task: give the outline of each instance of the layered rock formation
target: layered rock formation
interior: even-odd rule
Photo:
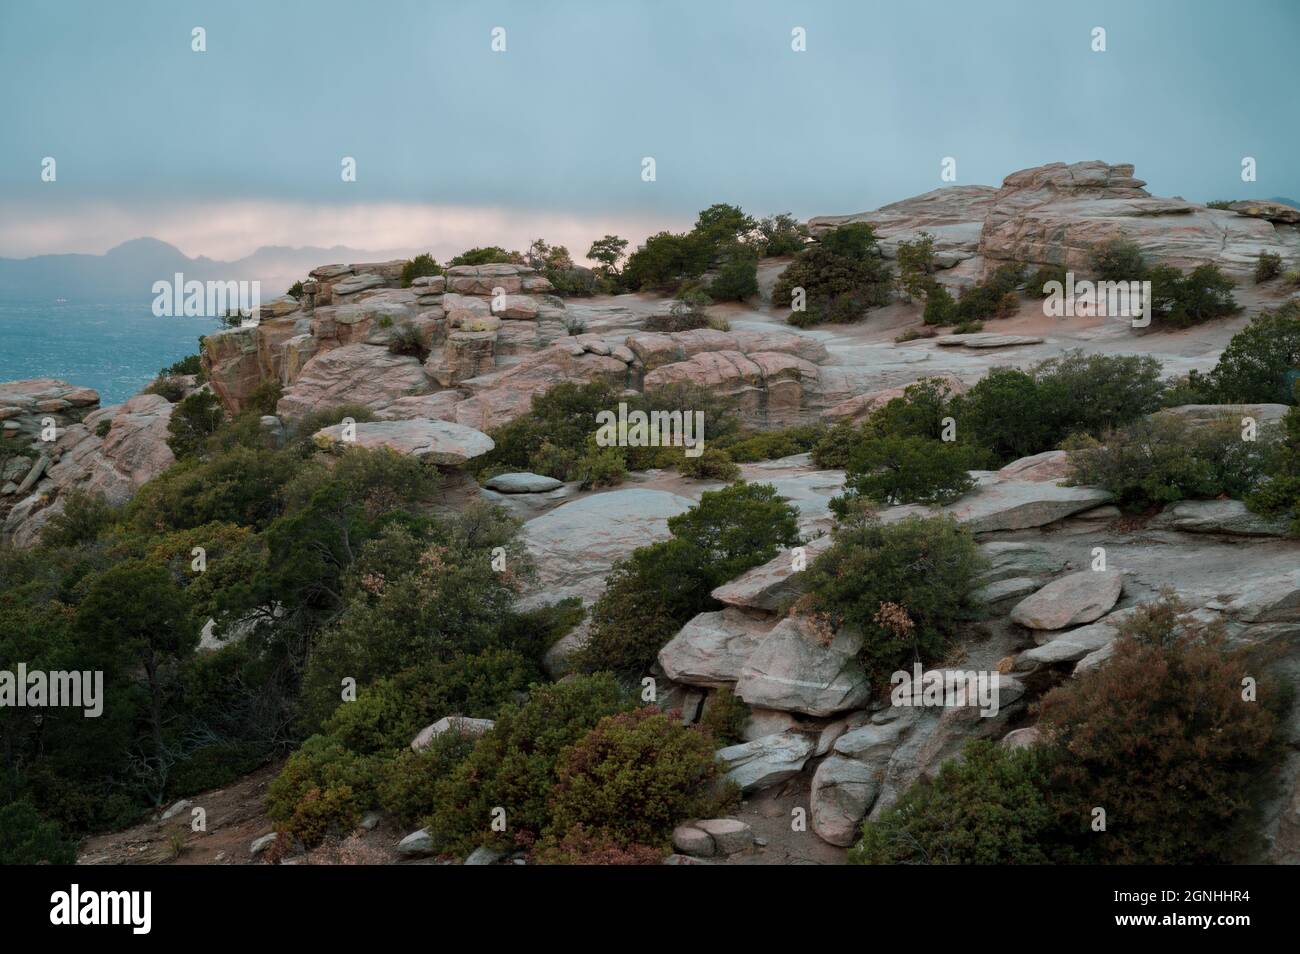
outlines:
[[[807,223],[814,234],[849,222],[866,221],[876,227],[884,254],[893,258],[898,242],[913,239],[923,230],[935,236],[936,262],[941,269],[961,265],[961,277],[976,276],[1006,262],[1059,265],[1087,274],[1091,246],[1118,237],[1136,242],[1152,264],[1167,264],[1186,270],[1208,263],[1218,264],[1224,272],[1239,278],[1252,272],[1261,251],[1293,258],[1300,253],[1300,212],[1277,203],[1245,201],[1222,211],[1180,199],[1151,196],[1131,164],[1110,164],[1095,160],[1067,164],[1059,162],[1017,171],[1005,178],[1000,189],[982,186],[949,186],[863,214],[815,217]]]

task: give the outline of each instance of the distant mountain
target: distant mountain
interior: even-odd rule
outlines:
[[[1300,209],[1300,201],[1285,197],[1273,197],[1269,200],[1290,206],[1294,208]]]
[[[224,262],[202,256],[192,259],[170,244],[150,237],[127,241],[100,255],[76,254],[41,255],[23,259],[0,258],[0,297],[14,299],[66,298],[70,300],[95,301],[152,300],[152,284],[159,280],[171,280],[178,271],[188,280],[260,281],[263,301],[278,296],[316,265],[388,260],[413,256],[414,250],[369,251],[340,246],[330,248],[267,246],[233,262]]]

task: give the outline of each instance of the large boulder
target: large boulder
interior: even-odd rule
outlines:
[[[739,679],[745,662],[759,646],[772,624],[755,619],[732,607],[720,611],[701,613],[688,622],[659,652],[658,659],[668,677],[675,682],[698,686],[717,687],[733,684]]]
[[[1272,222],[1223,210],[1215,210],[1179,199],[1151,197],[1129,163],[1113,165],[1096,160],[1069,164],[1053,163],[1019,171],[1007,176],[986,214],[978,249],[989,267],[1006,262],[1061,265],[1084,274],[1089,271],[1091,248],[1102,242],[1120,237],[1137,243],[1151,264],[1164,264],[1187,270],[1211,262],[1231,274],[1245,275],[1253,271],[1261,251],[1289,255]]]
[[[870,696],[870,688],[865,671],[857,656],[862,644],[862,635],[846,628],[832,635],[820,631],[811,619],[794,615],[783,620],[772,629],[745,662],[735,689],[737,695],[751,706],[795,712],[816,716],[827,716],[862,706]]]
[[[810,794],[810,819],[814,832],[825,841],[843,848],[852,845],[859,835],[861,822],[878,794],[883,772],[883,763],[878,765],[839,755],[833,754],[821,762],[813,776]]]
[[[1123,576],[1116,570],[1093,571],[1086,570],[1070,574],[1053,581],[1019,603],[1012,610],[1009,617],[1016,623],[1034,630],[1058,630],[1095,621],[1107,613],[1116,603],[1123,590]]]
[[[1147,525],[1152,528],[1169,529],[1192,533],[1208,533],[1256,537],[1281,537],[1287,535],[1289,527],[1288,520],[1263,516],[1251,512],[1241,500],[1186,500],[1177,502],[1167,507]]]
[[[815,746],[814,740],[806,734],[787,732],[763,737],[756,740],[720,749],[716,754],[726,778],[735,783],[745,792],[752,792],[779,784],[799,774],[811,756]]]
[[[982,475],[973,490],[955,502],[939,509],[976,533],[1026,529],[1043,526],[1109,502],[1113,497],[1108,491],[1091,487],[1065,487],[1048,480],[1000,479],[993,475]],[[882,520],[896,520],[912,514],[929,515],[934,511],[919,505],[904,505],[882,512]]]
[[[476,430],[456,423],[438,420],[396,420],[333,425],[317,431],[313,436],[314,443],[323,448],[356,446],[368,449],[386,448],[400,454],[429,459],[434,463],[447,466],[459,465],[491,451],[495,445],[491,438]]]
[[[336,348],[317,355],[307,362],[298,378],[285,392],[277,404],[277,416],[287,419],[297,419],[312,413],[346,405],[361,405],[380,412],[404,396],[432,390],[432,383],[416,357],[391,353],[385,348],[362,344],[355,344]]]
[[[590,603],[603,591],[605,578],[612,566],[637,548],[668,537],[667,520],[694,505],[690,499],[663,491],[640,488],[626,488],[588,496],[564,504],[524,524],[522,534],[526,547],[538,564],[537,597],[552,601],[571,596],[578,596]]]
[[[722,603],[746,609],[773,613],[778,612],[802,592],[803,571],[831,546],[832,540],[830,534],[812,540],[802,546],[802,559],[792,550],[783,551],[766,563],[752,569],[712,591],[711,596]]]

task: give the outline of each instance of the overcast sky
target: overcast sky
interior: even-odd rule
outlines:
[[[1195,199],[1300,196],[1299,1],[1281,0],[1094,2],[767,0],[604,0],[277,2],[265,0],[4,3],[0,11],[0,256],[103,250],[125,239],[152,234],[191,253],[231,259],[266,244],[448,249],[473,244],[519,245],[538,234],[583,253],[589,240],[611,230],[638,241],[662,226],[685,228],[704,205],[727,200],[757,214],[790,210],[799,216],[857,212],[938,187],[942,158],[956,158],[958,184],[997,184],[1013,170],[1054,161],[1133,162],[1153,193]],[[1258,182],[1240,181],[1244,156],[1257,159]],[[341,182],[341,158],[356,158],[357,182]],[[57,182],[40,181],[45,156],[57,161]],[[207,52],[191,51],[192,28],[205,28]],[[656,159],[656,182],[641,181],[642,158]],[[1092,52],[1093,27],[1106,29],[1106,52]],[[806,30],[806,53],[790,49],[794,27]],[[491,50],[493,27],[505,28],[505,53]]]

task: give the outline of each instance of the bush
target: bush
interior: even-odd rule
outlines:
[[[316,846],[327,834],[348,832],[357,825],[363,813],[375,805],[379,779],[376,762],[371,758],[353,753],[336,740],[318,735],[310,738],[288,759],[280,773],[270,784],[265,805],[268,816],[279,830],[299,839],[308,847]]]
[[[861,840],[849,853],[850,864],[949,864],[992,865],[1061,863],[1057,817],[1046,794],[1051,757],[1043,748],[1009,749],[983,739],[967,743],[961,759],[944,763],[934,780],[920,779],[876,821],[864,821]]]
[[[197,376],[202,374],[201,360],[199,354],[192,354],[180,359],[169,366],[160,369],[160,376],[167,377],[188,376],[192,375]]]
[[[945,326],[955,323],[957,319],[957,302],[945,288],[934,281],[925,289],[925,305],[922,316],[924,324],[932,326]]]
[[[755,242],[763,257],[777,257],[797,254],[803,250],[807,243],[809,235],[807,227],[801,224],[788,212],[762,218],[757,224],[758,238]]]
[[[430,351],[419,328],[409,323],[402,323],[392,330],[387,347],[390,353],[401,355],[413,355],[423,362],[429,355]]]
[[[628,257],[622,273],[622,279],[632,289],[665,289],[675,287],[685,280],[699,277],[710,265],[713,249],[697,235],[661,232],[647,238],[645,243]]]
[[[1267,479],[1252,493],[1247,497],[1247,504],[1252,511],[1272,516],[1291,518],[1291,533],[1300,537],[1300,409],[1292,407],[1284,418],[1285,438],[1270,457],[1267,469]]]
[[[1177,327],[1186,327],[1216,318],[1229,316],[1241,310],[1235,303],[1232,294],[1235,283],[1224,275],[1215,264],[1200,265],[1185,276],[1172,266],[1156,266],[1147,273],[1151,282],[1152,320]]]
[[[556,771],[557,783],[551,796],[549,833],[557,837],[580,825],[595,838],[605,838],[622,847],[641,845],[668,849],[673,826],[688,818],[717,815],[721,800],[710,792],[720,776],[712,737],[702,728],[683,726],[679,720],[652,706],[607,716],[561,756]]]
[[[1105,433],[1101,442],[1089,437],[1072,439],[1065,444],[1070,453],[1071,481],[1076,484],[1099,486],[1112,492],[1120,506],[1137,510],[1185,499],[1210,499],[1225,495],[1241,500],[1261,479],[1269,454],[1265,441],[1243,441],[1239,419],[1232,417],[1209,423],[1192,423],[1177,415],[1164,412]]]
[[[650,315],[645,319],[643,326],[647,331],[665,333],[680,332],[710,327],[714,325],[705,310],[711,302],[710,296],[697,290],[688,290],[670,304],[667,310]]]
[[[626,462],[623,450],[616,446],[601,447],[591,446],[585,455],[574,464],[571,473],[575,479],[579,480],[583,489],[614,486],[622,482],[627,472]]]
[[[70,866],[76,859],[76,846],[64,839],[58,825],[43,818],[30,801],[20,800],[0,806],[0,865],[31,865],[44,863]]]
[[[1271,680],[1259,679],[1260,701],[1243,701],[1243,676],[1260,674],[1244,648],[1230,649],[1221,628],[1199,624],[1171,598],[1139,609],[1121,628],[1108,663],[1077,676],[1042,699],[1040,727],[1063,754],[1053,769],[1060,814],[1078,836],[1085,861],[1126,864],[1219,864],[1239,860],[1254,844],[1247,822],[1264,768],[1276,755],[1278,693],[1270,692]],[[1106,810],[1106,832],[1100,835],[1089,830],[1095,806]]]
[[[697,457],[683,456],[677,468],[682,476],[694,479],[705,480],[734,481],[740,477],[740,469],[726,452],[712,447],[707,447]]]
[[[1300,370],[1300,302],[1289,302],[1278,309],[1261,313],[1231,339],[1209,377],[1209,385],[1220,401],[1237,402],[1273,402],[1296,403],[1297,399],[1294,384]]]
[[[167,375],[161,375],[148,385],[142,393],[162,396],[171,403],[175,404],[184,398],[186,391],[186,384],[178,377]]]
[[[1027,282],[1026,291],[1035,298],[1047,298],[1050,294],[1046,286],[1052,282],[1058,282],[1063,290],[1067,279],[1067,269],[1061,265],[1041,265]]]
[[[592,836],[579,824],[560,837],[548,836],[539,842],[529,856],[531,863],[545,865],[662,865],[666,850],[640,845],[622,846],[608,836]]]
[[[802,252],[783,272],[773,289],[773,303],[778,306],[791,306],[794,288],[804,288],[807,310],[793,313],[788,319],[791,324],[805,326],[825,321],[842,322],[858,320],[867,309],[888,304],[892,299],[892,271],[880,256],[874,230],[867,223],[852,223],[824,233],[816,244]]]
[[[730,459],[738,463],[772,460],[810,452],[826,436],[828,429],[823,424],[799,425],[775,431],[764,431],[743,435],[736,435],[734,439],[725,441],[720,445]],[[719,446],[715,440],[714,446]]]
[[[427,253],[416,255],[412,260],[406,262],[403,266],[400,276],[401,287],[410,288],[415,278],[442,275],[442,269],[431,255]]]
[[[716,746],[728,746],[742,741],[744,726],[750,716],[750,708],[729,688],[724,686],[713,691],[706,700],[700,723],[710,733]]]
[[[1005,264],[1000,266],[981,282],[973,286],[962,289],[956,305],[955,318],[962,324],[972,324],[984,319],[1009,317],[1017,311],[1020,302],[1016,289],[1024,280],[1024,270],[1021,265]]]
[[[1282,274],[1282,260],[1280,255],[1260,250],[1254,274],[1255,283],[1264,283]]]
[[[65,546],[70,547],[93,542],[111,525],[115,516],[115,511],[100,494],[94,494],[76,489],[70,489],[60,494],[59,498],[63,505],[62,509],[51,517],[43,530],[41,539],[43,544],[53,547]]]
[[[395,756],[382,764],[377,792],[379,806],[406,826],[415,826],[435,809],[436,788],[472,753],[476,741],[475,737],[452,730],[436,736],[424,750],[416,751],[406,747],[397,752]]]
[[[575,677],[553,685],[535,687],[526,704],[502,708],[494,728],[479,738],[469,756],[435,787],[434,808],[426,823],[438,853],[465,855],[482,844],[509,850],[519,843],[531,844],[551,822],[551,795],[557,782],[557,768],[566,750],[588,733],[601,719],[629,707],[626,696],[612,676],[601,674]],[[492,831],[493,808],[506,808],[507,832]]]
[[[1147,277],[1146,263],[1141,249],[1135,242],[1124,239],[1113,239],[1095,245],[1090,251],[1090,262],[1095,278],[1102,281],[1140,281]]]
[[[167,445],[178,459],[200,455],[205,450],[208,440],[221,426],[224,421],[224,412],[219,399],[211,390],[198,390],[179,402],[169,419]]]
[[[915,240],[900,242],[897,247],[896,258],[898,269],[898,284],[900,292],[907,300],[924,296],[936,284],[931,277],[936,268],[934,257],[934,236],[921,231]]]
[[[861,654],[871,680],[887,680],[890,673],[918,661],[927,664],[942,657],[962,620],[973,618],[978,607],[975,592],[983,562],[971,533],[947,517],[923,518],[916,515],[886,526],[870,515],[848,514],[835,530],[832,546],[809,568],[807,590],[799,604],[836,630],[847,627],[866,636]],[[905,620],[889,609],[901,607]]]
[[[742,301],[759,293],[757,278],[757,253],[749,246],[738,243],[727,248],[723,253],[723,257],[716,276],[708,287],[708,294],[714,301]]]
[[[883,504],[902,504],[911,503],[944,504],[952,502],[973,488],[974,482],[967,471],[973,466],[972,449],[966,446],[927,438],[890,436],[866,441],[855,448],[849,458],[847,488],[850,492]]]
[[[447,263],[447,267],[464,266],[477,266],[491,264],[499,264],[518,263],[521,257],[500,247],[492,246],[490,247],[478,247],[472,248],[454,257]]]
[[[958,437],[989,451],[996,463],[1000,464],[1049,449],[1059,438],[1059,427],[1051,410],[1042,404],[1038,383],[1031,374],[1012,368],[993,368],[973,388],[953,401],[953,415],[958,423]]]
[[[286,293],[290,297],[300,302],[304,294],[303,281],[297,280],[289,288]]]

